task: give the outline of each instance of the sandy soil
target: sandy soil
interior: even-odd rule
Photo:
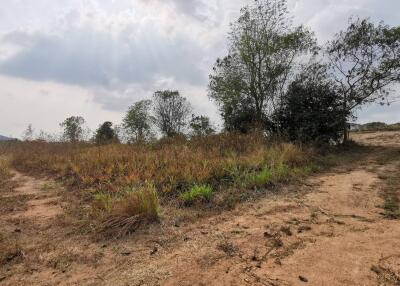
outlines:
[[[382,215],[382,187],[385,183],[385,174],[400,170],[400,161],[399,150],[400,145],[397,134],[370,133],[356,138],[362,143],[386,146],[374,149],[349,165],[339,167],[327,173],[316,175],[298,185],[285,187],[277,194],[269,194],[255,202],[239,204],[234,210],[192,220],[183,219],[172,223],[165,221],[119,241],[96,241],[82,229],[70,214],[73,204],[62,187],[49,180],[39,180],[16,173],[13,179],[19,185],[11,192],[0,192],[1,199],[13,199],[25,203],[0,214],[0,234],[19,245],[0,266],[0,285],[277,285],[400,285],[400,221],[385,219]]]

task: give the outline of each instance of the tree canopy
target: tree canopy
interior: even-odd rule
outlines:
[[[252,5],[246,6],[242,9],[239,19],[231,25],[231,31],[229,35],[229,53],[224,59],[218,59],[210,76],[209,93],[210,98],[214,99],[219,106],[227,130],[242,130],[254,126],[264,126],[267,120],[277,107],[287,87],[291,77],[295,71],[297,62],[300,56],[312,50],[316,46],[313,34],[302,26],[292,27],[285,0],[255,0]]]
[[[183,130],[187,124],[187,119],[191,111],[191,107],[186,98],[182,97],[178,91],[164,90],[166,91],[158,91],[154,93],[153,100],[154,122],[164,136],[169,137],[181,134]]]

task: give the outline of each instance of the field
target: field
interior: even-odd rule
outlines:
[[[52,144],[41,142],[0,144],[0,194],[2,203],[0,207],[0,285],[302,285],[400,285],[400,254],[398,246],[400,234],[400,147],[399,132],[353,133],[351,137],[359,143],[343,148],[314,148],[275,141],[259,135],[219,135],[189,140],[182,139],[165,140],[149,145],[119,145],[95,146],[87,144]]]

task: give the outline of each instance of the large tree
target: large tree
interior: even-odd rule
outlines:
[[[71,142],[76,142],[82,140],[84,135],[84,130],[83,126],[85,122],[84,118],[80,116],[71,116],[64,120],[60,125],[64,130],[63,129],[63,134],[65,139]]]
[[[231,25],[231,31],[229,35],[229,53],[224,59],[218,59],[210,76],[209,96],[216,101],[220,108],[226,129],[244,129],[252,125],[263,125],[279,104],[281,97],[284,93],[292,76],[295,72],[299,57],[312,49],[315,45],[313,34],[301,26],[293,28],[289,17],[285,0],[255,0],[252,5],[242,7],[239,19]],[[244,126],[240,124],[243,120],[247,122]]]
[[[123,120],[123,127],[128,137],[128,141],[133,142],[145,141],[149,139],[153,136],[152,131],[152,124],[153,118],[150,113],[151,108],[152,104],[151,100],[142,100],[133,104],[129,109],[126,115]]]
[[[400,81],[400,27],[390,27],[382,23],[376,24],[367,19],[351,19],[347,30],[339,32],[332,41],[327,44],[327,54],[329,58],[332,70],[332,75],[339,86],[339,92],[343,99],[343,113],[348,115],[342,119],[342,125],[344,129],[344,140],[347,141],[347,120],[354,110],[364,104],[373,102],[380,100],[383,102],[387,101],[390,94],[391,87]]]
[[[187,124],[187,119],[191,111],[191,107],[187,99],[181,96],[178,91],[164,90],[166,91],[158,91],[154,93],[153,100],[153,105],[155,121],[156,125],[164,136],[171,137],[180,134],[182,134],[183,130]]]

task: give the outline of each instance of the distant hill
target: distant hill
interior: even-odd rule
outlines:
[[[0,141],[9,141],[16,140],[14,138],[10,138],[2,135],[0,135]]]
[[[371,123],[361,124],[350,124],[350,127],[352,131],[395,131],[400,130],[400,123],[391,124],[387,124],[382,122],[369,122]]]

